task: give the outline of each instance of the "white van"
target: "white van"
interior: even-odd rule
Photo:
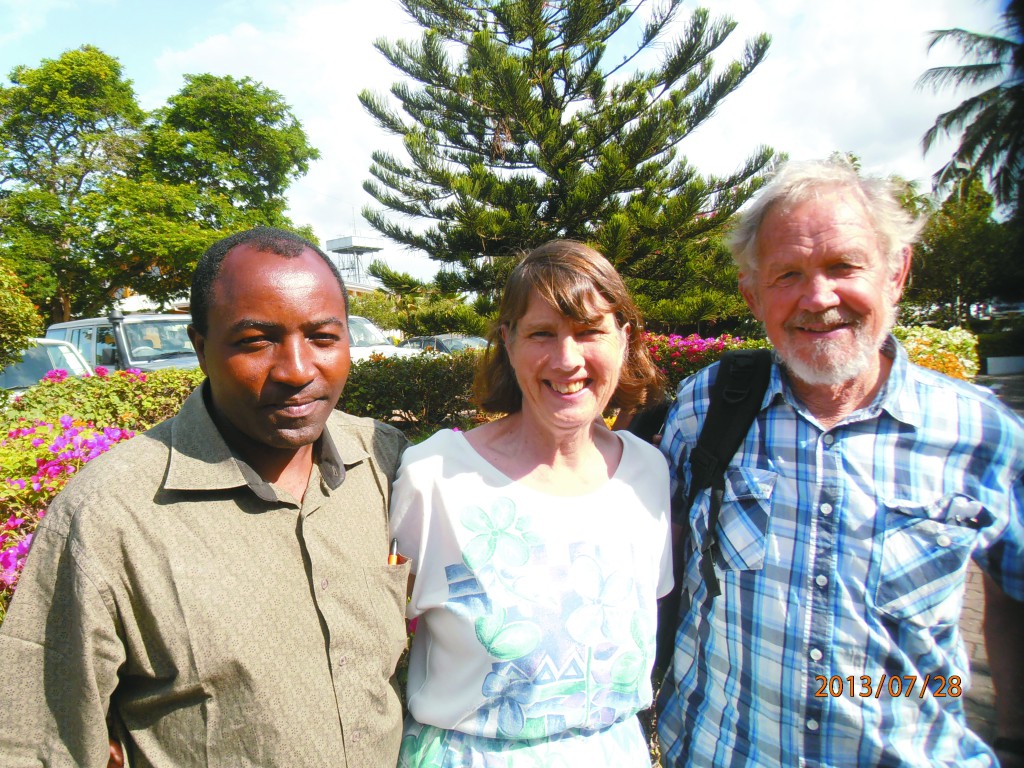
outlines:
[[[121,369],[134,368],[148,371],[166,368],[198,368],[198,360],[187,334],[187,328],[191,321],[190,315],[180,314],[139,314],[123,315],[115,310],[107,318],[89,318],[53,324],[45,332],[45,337],[67,341],[79,348],[90,365]]]

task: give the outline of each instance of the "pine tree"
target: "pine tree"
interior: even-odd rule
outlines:
[[[686,314],[704,316],[735,311],[734,287],[721,285],[721,269],[729,270],[720,245],[720,232],[732,213],[751,195],[776,157],[762,146],[735,173],[723,178],[701,176],[677,150],[681,141],[712,115],[723,98],[736,89],[765,57],[770,40],[764,34],[747,43],[743,56],[716,73],[711,56],[736,27],[730,19],[713,20],[703,8],[693,12],[677,40],[664,40],[683,0],[667,0],[642,19],[644,0],[405,0],[402,6],[424,30],[419,42],[378,40],[375,47],[409,79],[390,89],[401,109],[394,109],[387,98],[364,91],[359,100],[383,129],[402,138],[407,159],[377,150],[364,188],[387,210],[365,208],[364,217],[383,235],[444,263],[463,289],[493,300],[519,254],[554,237],[580,239],[596,246],[615,263],[652,310],[660,302],[668,314],[682,310],[678,299],[692,291],[700,297]],[[709,262],[719,283],[704,287]],[[653,51],[662,51],[661,62],[647,68]],[[623,56],[623,41],[632,36],[634,43]],[[389,213],[416,220],[401,223]]]

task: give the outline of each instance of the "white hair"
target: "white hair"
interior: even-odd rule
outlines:
[[[778,207],[787,209],[837,189],[849,191],[865,208],[891,273],[896,274],[902,265],[904,249],[914,242],[925,223],[925,217],[916,217],[900,205],[898,186],[890,180],[874,177],[863,177],[844,159],[830,159],[822,161],[787,162],[781,166],[740,217],[727,242],[740,273],[748,280],[757,271],[758,239],[761,226],[768,212]]]

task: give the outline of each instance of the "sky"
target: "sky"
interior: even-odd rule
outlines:
[[[355,96],[365,88],[384,94],[400,76],[372,46],[374,39],[418,39],[420,30],[393,0],[0,0],[0,82],[18,65],[34,66],[82,44],[92,44],[119,60],[144,109],[158,108],[182,88],[184,74],[205,73],[251,78],[282,94],[322,156],[288,191],[289,215],[297,225],[311,225],[321,241],[351,235],[376,237],[359,212],[376,202],[362,190],[374,150],[402,151],[394,138],[384,133],[364,111]],[[834,151],[854,152],[866,172],[881,175],[898,174],[929,188],[931,174],[945,162],[955,145],[943,141],[923,157],[919,139],[936,118],[968,95],[967,91],[936,93],[916,86],[917,79],[929,67],[960,63],[957,50],[942,45],[927,53],[928,31],[959,26],[977,32],[996,31],[1002,0],[703,0],[713,17],[730,16],[738,26],[715,57],[719,67],[739,54],[745,40],[765,31],[773,37],[768,57],[711,118],[680,145],[680,151],[703,173],[729,173],[763,143],[796,159],[822,158]],[[391,267],[427,280],[437,269],[430,259],[383,240],[380,255]],[[696,4],[687,2],[678,17],[681,25]]]

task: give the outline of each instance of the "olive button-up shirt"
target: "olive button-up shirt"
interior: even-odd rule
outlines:
[[[200,388],[190,396],[177,416],[90,462],[56,499],[38,529],[22,578],[0,633],[0,722],[0,765],[106,765],[108,726],[123,741],[130,766],[334,766],[388,768],[396,764],[401,731],[400,702],[391,678],[407,641],[403,619],[408,565],[388,566],[388,506],[391,482],[406,440],[396,429],[335,412],[318,444],[318,457],[302,503],[265,481],[230,451],[210,417]]]

